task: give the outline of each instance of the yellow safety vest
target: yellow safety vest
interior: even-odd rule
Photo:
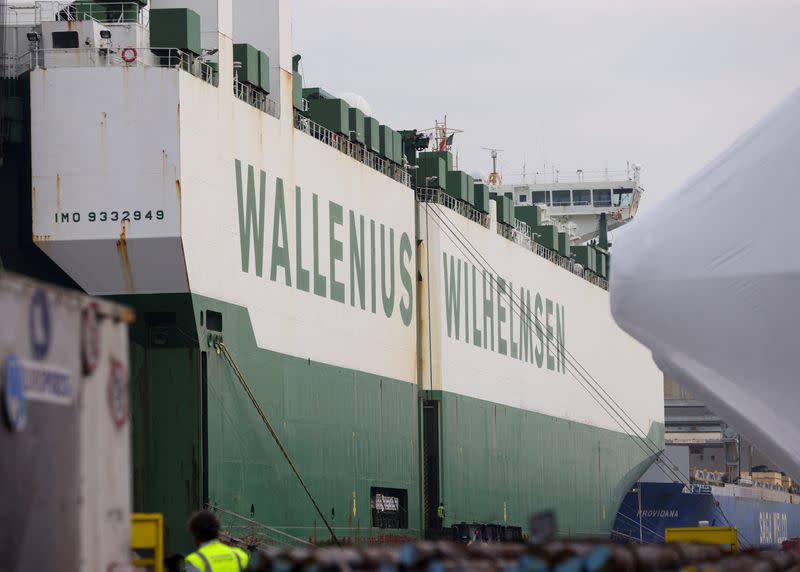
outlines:
[[[439,505],[437,508],[437,516],[442,519],[445,517],[445,510],[443,505]]]
[[[199,570],[206,572],[242,572],[246,569],[248,562],[248,556],[246,552],[240,548],[232,548],[218,541],[211,541],[188,556],[185,560]]]

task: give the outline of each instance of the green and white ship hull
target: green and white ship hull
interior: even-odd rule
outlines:
[[[532,512],[554,508],[563,534],[606,535],[611,529],[621,498],[652,460],[653,452],[623,430],[571,375],[578,360],[659,447],[663,442],[662,378],[646,349],[616,327],[610,315],[607,291],[505,235],[493,202],[480,210],[418,194],[403,164],[399,134],[364,143],[319,126],[299,95],[300,77],[292,65],[287,6],[284,1],[206,0],[190,3],[200,17],[202,49],[216,49],[213,69],[184,51],[187,59],[150,55],[146,25],[90,22],[112,32],[110,45],[102,48],[40,49],[14,82],[22,86],[29,128],[16,149],[30,149],[30,171],[6,184],[18,207],[4,216],[4,225],[30,212],[31,237],[7,239],[2,254],[7,266],[37,274],[52,272],[53,263],[84,291],[120,300],[136,309],[130,363],[133,398],[134,506],[137,511],[165,513],[168,550],[188,549],[185,521],[191,511],[209,503],[304,540],[327,540],[328,532],[217,345],[223,341],[338,537],[420,537],[436,525],[435,506],[446,505],[445,526],[462,521],[524,526]],[[258,47],[271,61],[258,85],[239,81],[251,71],[233,65],[243,41]],[[151,0],[151,26],[158,10],[182,6],[179,1]],[[20,255],[31,241],[49,257],[47,262]],[[381,497],[396,499],[396,505],[381,507]]]

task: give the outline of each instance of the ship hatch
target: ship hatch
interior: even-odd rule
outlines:
[[[370,506],[372,514],[372,526],[377,528],[392,529],[403,529],[408,528],[408,494],[406,489],[401,489],[381,487],[371,487],[370,494]]]

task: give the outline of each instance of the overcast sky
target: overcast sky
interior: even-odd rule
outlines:
[[[800,0],[293,0],[294,49],[303,55],[304,85],[323,87],[334,93],[357,92],[371,104],[375,116],[395,129],[426,128],[447,114],[449,125],[465,131],[454,139],[463,171],[490,170],[490,158],[480,147],[499,147],[506,182],[517,177],[526,158],[528,173],[554,165],[563,172],[625,169],[626,161],[641,163],[646,195],[641,207],[647,209],[698,170],[800,84]]]

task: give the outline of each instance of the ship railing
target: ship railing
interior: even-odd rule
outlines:
[[[295,128],[306,134],[311,136],[325,144],[335,148],[341,152],[404,185],[410,187],[410,175],[406,169],[366,149],[362,144],[353,141],[345,135],[331,131],[299,113],[295,113],[294,120]]]
[[[235,79],[234,78],[233,89],[235,97],[264,112],[274,117],[279,117],[279,106],[277,101],[269,98],[267,94]]]
[[[216,514],[220,522],[220,536],[222,540],[236,546],[263,549],[292,546],[297,547],[307,547],[330,544],[333,540],[325,526],[290,526],[266,525],[238,513],[226,509],[210,502],[205,507]],[[356,526],[334,526],[333,530],[341,543],[357,545],[404,543],[420,537],[418,529],[385,529],[370,527],[364,528]]]
[[[599,170],[591,171],[579,169],[571,172],[569,171],[555,170],[548,172],[536,172],[532,174],[527,174],[524,181],[513,182],[514,190],[534,190],[527,187],[532,184],[586,183],[597,183],[623,181],[631,181],[636,182],[634,169],[630,168],[626,170]],[[523,175],[515,175],[516,179]],[[534,182],[529,181],[531,176]]]
[[[537,255],[546,259],[550,262],[561,267],[568,271],[581,277],[587,281],[603,289],[608,290],[608,281],[602,277],[576,263],[572,258],[565,257],[539,243],[535,243],[532,249]]]
[[[487,228],[490,228],[490,218],[489,214],[479,211],[470,205],[451,196],[441,189],[421,187],[416,189],[416,197],[419,202],[439,204]]]
[[[112,24],[137,23],[146,26],[145,15],[150,13],[145,11],[139,3],[133,2],[122,2],[97,4],[86,2],[77,2],[70,5],[67,10],[60,11],[57,19],[76,20],[84,20],[91,19],[101,23]]]
[[[220,523],[220,536],[224,540],[240,546],[255,546],[261,549],[277,546],[311,546],[310,542],[284,531],[263,524],[255,520],[213,504],[207,504],[206,508],[216,513]]]
[[[516,225],[509,225],[498,221],[497,228],[497,233],[507,239],[529,250],[531,249],[533,244],[530,233],[526,233],[524,230],[517,229]]]
[[[497,229],[497,233],[511,241],[529,250],[532,250],[533,240],[531,232],[527,224],[521,221],[515,221],[515,225],[510,225],[498,222]]]
[[[146,17],[148,13],[138,2],[107,2],[96,4],[87,1],[83,2],[61,1],[39,1],[22,4],[6,5],[0,8],[0,23],[9,26],[34,26],[39,25],[43,22],[93,20],[103,23],[137,23],[141,25],[147,25]]]
[[[541,244],[535,242],[533,233],[528,225],[522,221],[515,221],[515,225],[511,226],[498,222],[497,227],[498,234],[532,252],[554,264],[559,266],[570,272],[603,289],[608,290],[608,281],[602,277],[576,263],[572,258],[565,257]],[[441,189],[435,188],[416,188],[416,197],[419,202],[439,204],[456,212],[485,227],[490,229],[490,215],[479,211],[470,205],[451,196]],[[446,228],[442,232],[448,232]]]
[[[0,54],[0,78],[9,79],[15,78],[19,75],[17,72],[18,59],[16,55],[10,54]]]
[[[198,56],[173,48],[137,48],[132,53],[131,48],[120,48],[116,47],[106,48],[92,47],[88,48],[38,49],[18,56],[14,72],[16,76],[34,69],[102,67],[158,67],[180,69],[212,85],[217,85],[217,76],[212,67]],[[123,51],[128,61],[123,59]]]
[[[521,220],[515,219],[514,232],[513,240],[519,244],[531,250],[534,240],[534,234],[528,224]]]

